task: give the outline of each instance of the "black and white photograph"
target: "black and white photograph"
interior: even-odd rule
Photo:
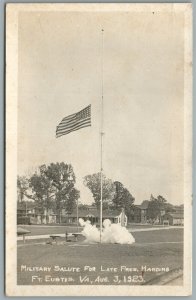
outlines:
[[[191,184],[192,146],[191,141],[192,103],[192,61],[191,4],[123,4],[8,4],[6,10],[6,292],[8,296],[171,296],[191,296],[191,267],[192,257],[191,248],[192,220],[191,213],[192,189]]]

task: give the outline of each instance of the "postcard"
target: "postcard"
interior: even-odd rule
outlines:
[[[119,4],[36,4],[19,3],[6,5],[6,242],[6,295],[12,296],[191,296],[192,260],[192,96],[192,7],[190,3],[134,4],[123,3]]]

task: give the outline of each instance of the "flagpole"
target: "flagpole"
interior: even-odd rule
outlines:
[[[77,199],[77,232],[79,232],[79,223],[78,218],[79,220],[78,213],[78,197]]]
[[[103,58],[104,40],[104,29],[102,29],[102,51],[101,55],[102,61],[102,71],[101,69],[102,75],[102,84],[101,91],[102,89],[101,98],[101,130],[100,134],[101,144],[101,153],[100,170],[100,186],[101,190],[100,197],[100,244],[102,241],[102,225],[103,213],[102,209],[103,199],[103,134],[104,136],[103,129]]]

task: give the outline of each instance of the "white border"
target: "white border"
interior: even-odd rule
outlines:
[[[191,294],[192,236],[192,143],[192,7],[191,3],[181,4],[129,4],[125,3],[121,4],[27,4],[19,4],[7,4],[6,9],[6,295],[9,296],[186,296]],[[16,203],[17,153],[16,149],[17,141],[17,89],[18,67],[18,14],[22,11],[42,11],[111,11],[133,11],[133,12],[157,10],[163,12],[173,11],[184,12],[185,28],[184,91],[184,190],[185,219],[184,230],[184,286],[175,287],[169,286],[80,286],[17,286],[16,239]]]

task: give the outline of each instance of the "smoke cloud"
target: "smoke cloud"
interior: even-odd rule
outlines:
[[[135,240],[131,233],[124,227],[123,227],[119,224],[112,224],[110,220],[106,219],[103,223],[102,242],[103,243],[110,243],[127,244],[131,244],[135,242]],[[91,243],[95,242],[96,243],[100,241],[100,231],[96,226],[91,224],[90,221],[86,221],[86,222],[82,219],[80,217],[79,221],[80,225],[84,227],[82,233],[85,237],[87,242]]]

